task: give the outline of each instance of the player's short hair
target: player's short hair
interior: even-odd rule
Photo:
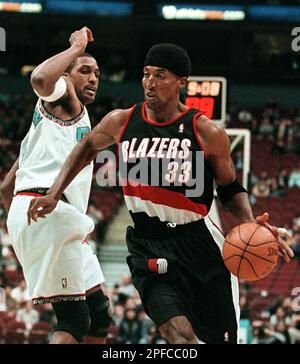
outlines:
[[[87,57],[94,58],[94,56],[87,52],[85,52],[81,54],[76,57],[67,68],[65,71],[66,73],[70,73],[75,65],[77,61],[78,58]]]
[[[161,43],[155,45],[150,48],[146,56],[144,66],[150,66],[161,67],[166,69],[170,71],[176,75],[180,77],[188,77],[191,73],[191,62],[188,53],[182,48],[174,44],[166,43]]]

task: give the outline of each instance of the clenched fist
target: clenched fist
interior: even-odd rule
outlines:
[[[72,33],[69,39],[71,46],[77,47],[82,49],[82,51],[83,53],[86,47],[89,42],[93,42],[94,40],[92,31],[87,27],[83,27],[83,28]]]

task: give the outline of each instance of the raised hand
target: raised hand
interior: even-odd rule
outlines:
[[[69,39],[71,46],[78,47],[82,49],[82,51],[84,51],[89,42],[93,42],[94,40],[92,31],[87,27],[83,27],[83,28],[72,33]]]

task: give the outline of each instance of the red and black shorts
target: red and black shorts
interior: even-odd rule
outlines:
[[[192,224],[192,229],[182,229],[170,238],[163,235],[159,238],[144,238],[141,232],[132,227],[128,227],[126,237],[129,253],[127,260],[132,276],[133,282],[140,295],[145,311],[158,327],[171,318],[178,315],[183,315],[188,318],[198,339],[206,343],[237,343],[238,309],[234,304],[231,276],[224,265],[220,250],[203,219]],[[163,260],[162,269],[157,269],[157,259]]]

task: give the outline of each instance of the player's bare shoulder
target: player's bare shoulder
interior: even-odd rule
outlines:
[[[230,145],[229,139],[223,126],[216,122],[207,118],[205,115],[200,115],[196,120],[196,127],[201,142],[207,154],[211,154],[213,155],[221,153],[225,153]]]
[[[205,138],[211,138],[217,136],[221,136],[222,134],[226,135],[224,128],[218,123],[208,118],[204,115],[201,115],[197,117],[196,122],[196,127],[199,133]]]

